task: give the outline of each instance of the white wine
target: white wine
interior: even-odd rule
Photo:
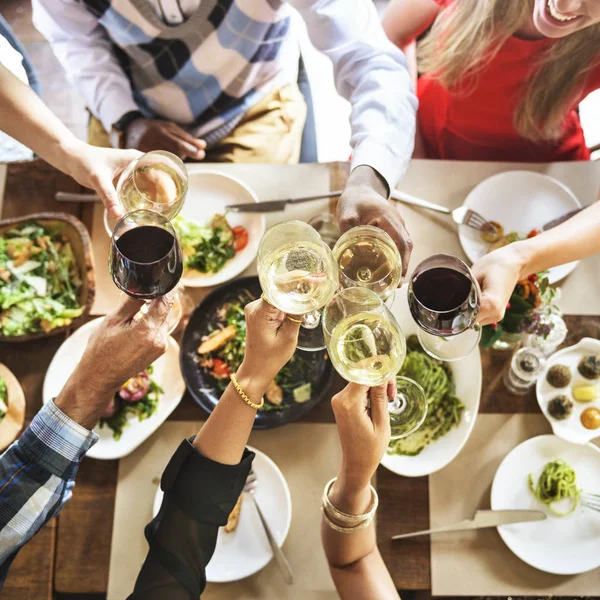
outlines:
[[[385,301],[395,290],[400,280],[401,274],[401,266],[396,246],[390,246],[385,239],[370,235],[362,237],[358,235],[349,237],[335,248],[335,254],[336,260],[340,269],[342,283],[345,287],[358,286],[369,288]]]
[[[338,279],[331,272],[326,245],[309,242],[298,242],[279,247],[265,257],[259,267],[261,274],[261,284],[269,300],[282,311],[292,314],[305,314],[322,308],[334,295]]]
[[[366,312],[354,314],[339,321],[334,327],[327,345],[332,363],[339,374],[349,381],[370,386],[381,385],[397,374],[403,364],[406,354],[406,343],[398,327],[381,315]]]
[[[134,169],[130,175],[126,178],[119,190],[119,198],[126,212],[141,209],[153,209],[169,218],[172,218],[177,215],[183,203],[186,185],[184,180],[175,169],[163,164],[153,164]]]

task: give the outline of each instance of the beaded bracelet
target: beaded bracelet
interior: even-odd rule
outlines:
[[[235,374],[231,373],[230,376],[231,381],[234,387],[244,402],[248,405],[255,410],[258,410],[263,407],[264,403],[264,397],[261,397],[260,404],[256,404],[249,398],[240,385]]]

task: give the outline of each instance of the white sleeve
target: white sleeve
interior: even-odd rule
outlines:
[[[382,28],[372,0],[289,0],[305,20],[310,39],[317,49],[330,58],[333,64],[336,89],[352,104],[351,121],[352,168],[361,165],[369,165],[379,172],[387,182],[391,191],[405,171],[413,152],[417,108],[418,102],[413,91],[405,57],[401,51],[388,40]]]
[[[109,131],[114,123],[127,113],[138,108],[134,100],[130,83],[114,53],[113,47],[104,30],[95,17],[81,3],[74,0],[32,0],[34,26],[49,40],[55,54],[65,70],[71,83],[84,99],[87,106],[93,115],[100,119],[105,129]]]

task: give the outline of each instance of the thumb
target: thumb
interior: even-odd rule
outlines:
[[[97,183],[95,186],[95,190],[100,197],[106,209],[110,215],[117,219],[123,215],[123,211],[119,202],[116,190],[110,177],[103,175],[98,177]]]
[[[125,294],[121,294],[119,301],[119,303],[113,313],[113,316],[121,323],[125,323],[131,321],[144,304],[143,300],[133,298]]]
[[[388,383],[384,384],[370,389],[371,418],[376,428],[380,428],[389,423],[388,402]]]
[[[502,299],[504,296],[504,291],[502,281],[494,281],[494,278],[486,278],[481,282],[482,292],[480,306],[480,310],[478,318],[478,322],[481,326],[497,322],[503,318],[506,303]],[[512,285],[511,290],[515,287]]]

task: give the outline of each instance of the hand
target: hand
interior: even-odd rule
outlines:
[[[124,296],[115,310],[105,317],[104,321],[93,331],[83,355],[74,371],[56,400],[56,405],[70,417],[88,429],[92,429],[121,385],[130,378],[146,368],[166,351],[168,336],[168,314],[173,302],[173,297],[168,295],[150,303],[146,314],[134,319],[144,302]]]
[[[257,300],[245,306],[246,332],[246,343],[245,356],[239,371],[241,378],[245,375],[260,383],[265,387],[269,384],[279,371],[291,358],[296,348],[300,323],[290,320],[286,314],[262,300]],[[290,317],[299,321],[298,317]]]
[[[345,189],[338,203],[338,220],[340,229],[342,233],[353,227],[360,225],[371,225],[380,228],[389,234],[399,249],[402,265],[402,278],[406,275],[413,245],[406,227],[405,223],[397,209],[387,198],[387,187],[379,175],[371,167],[359,166],[352,171]]]
[[[515,242],[485,255],[475,262],[471,271],[479,283],[482,291],[481,305],[478,322],[481,326],[499,322],[504,316],[505,310],[517,282],[524,276],[522,273],[525,267],[520,249],[519,242]]]
[[[338,478],[338,487],[346,489],[360,490],[367,487],[384,454],[390,440],[390,424],[388,410],[388,397],[395,394],[395,381],[384,385],[372,388],[352,383],[348,384],[345,389],[333,397],[332,406],[337,426],[343,454],[341,469]],[[367,407],[370,398],[370,408]]]
[[[115,218],[121,218],[123,211],[118,200],[114,184],[115,181],[127,165],[141,156],[141,153],[135,150],[120,150],[96,147],[79,141],[74,147],[69,150],[65,170],[80,184],[95,191],[101,198],[107,211]]]
[[[205,156],[206,143],[190,134],[182,128],[172,122],[156,119],[137,118],[133,121],[125,131],[125,143],[128,148],[135,148],[144,152],[156,150],[166,150],[176,155],[183,160],[187,158],[195,160],[202,160]]]

